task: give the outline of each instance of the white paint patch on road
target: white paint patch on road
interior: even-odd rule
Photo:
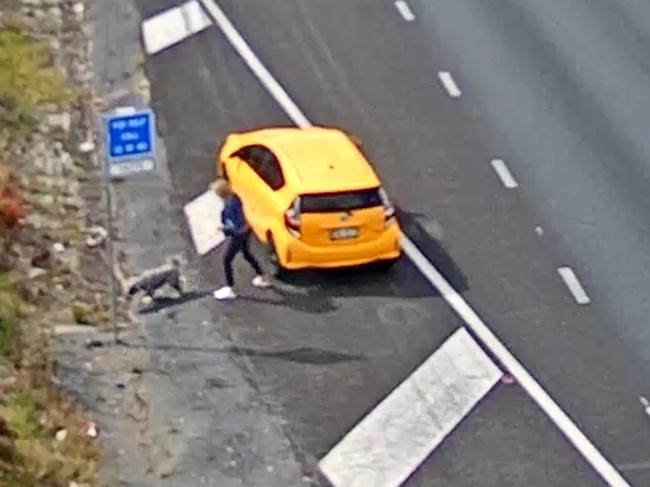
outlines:
[[[211,21],[199,4],[197,0],[192,0],[178,7],[173,8],[143,21],[142,26],[142,32],[145,49],[148,54],[156,54],[171,46],[180,42],[188,37],[205,29],[211,25]]]
[[[492,159],[491,164],[494,169],[505,187],[510,189],[517,188],[518,184],[504,161],[500,159]]]
[[[225,239],[225,235],[219,229],[221,212],[223,208],[223,201],[218,197],[214,191],[209,190],[199,196],[185,205],[184,210],[190,231],[196,250],[199,255],[204,255],[219,246]]]
[[[320,462],[320,468],[335,487],[396,487],[402,484],[410,475],[492,388],[503,375],[465,329],[461,328],[456,331],[440,348],[421,365],[343,438]]]
[[[462,93],[460,89],[452,76],[450,72],[444,71],[439,72],[438,76],[445,89],[450,97],[455,98],[460,97]]]
[[[400,14],[407,22],[411,22],[415,20],[415,16],[409,5],[406,1],[402,0],[397,0],[394,4],[396,8]]]
[[[558,267],[558,272],[578,304],[585,305],[590,303],[591,301],[573,270],[569,267]]]
[[[484,346],[490,350],[503,366],[514,378],[606,483],[612,487],[631,487],[612,463],[608,461],[571,419],[491,330],[474,310],[435,267],[426,258],[406,235],[402,235],[402,244],[405,253],[440,295],[474,333]],[[282,87],[261,62],[224,13],[213,0],[200,0],[238,53],[284,111],[300,127],[312,126],[310,122]]]

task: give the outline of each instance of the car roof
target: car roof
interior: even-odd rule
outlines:
[[[284,169],[292,168],[299,183],[299,191],[304,194],[312,193],[333,192],[365,189],[379,186],[380,182],[373,168],[347,135],[339,129],[319,127],[302,128],[267,129],[259,132],[261,141],[276,153]]]

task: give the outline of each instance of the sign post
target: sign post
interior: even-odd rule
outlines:
[[[110,268],[110,316],[114,339],[116,343],[120,343],[117,325],[117,296],[113,254],[112,179],[118,177],[125,177],[133,174],[150,172],[155,169],[155,114],[150,110],[144,110],[138,111],[131,107],[117,109],[114,113],[104,115],[105,154],[103,172],[107,209],[107,243],[106,248],[108,264]]]

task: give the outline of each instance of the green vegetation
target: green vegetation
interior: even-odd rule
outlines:
[[[73,480],[79,483],[93,484],[97,482],[96,464],[98,457],[97,449],[85,435],[83,421],[72,405],[54,390],[43,387],[34,389],[19,388],[10,393],[0,408],[0,415],[3,419],[0,430],[0,487],[16,487],[67,486]],[[65,431],[63,435],[57,437],[58,431]]]
[[[28,390],[17,390],[10,393],[7,402],[6,410],[7,414],[6,419],[7,424],[12,432],[16,434],[18,438],[27,439],[37,438],[42,434],[43,426],[39,421],[39,405],[35,400],[32,393]]]
[[[47,355],[47,345],[40,332],[31,322],[28,309],[6,273],[0,277],[0,378],[3,382],[0,386],[0,487],[67,487],[72,480],[90,485],[97,485],[98,446],[85,433],[87,422],[83,415],[50,381],[51,373],[50,361]],[[62,440],[56,437],[59,430],[66,430]]]
[[[71,307],[71,311],[73,319],[76,324],[84,325],[88,325],[92,324],[92,322],[89,311],[86,306],[80,303],[74,303]]]
[[[0,274],[0,357],[10,361],[15,362],[16,358],[16,351],[15,346],[18,335],[18,323],[23,305],[22,301],[11,285],[8,274]]]
[[[53,65],[51,52],[46,44],[32,40],[18,25],[0,25],[0,153],[11,143],[34,127],[38,119],[38,109],[45,104],[63,105],[71,100],[71,93],[61,72]]]

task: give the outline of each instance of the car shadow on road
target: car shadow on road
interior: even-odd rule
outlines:
[[[301,312],[320,314],[336,311],[340,306],[339,298],[370,297],[405,298],[427,298],[439,295],[407,256],[403,256],[390,270],[374,265],[332,270],[311,270],[293,271],[276,280],[269,292],[247,291],[245,287],[239,291],[239,298],[236,302],[249,302],[282,306]],[[442,237],[431,224],[434,220],[426,216],[397,208],[397,217],[403,231],[424,255],[458,292],[465,292],[468,288],[467,280],[441,241]],[[193,265],[202,267],[204,278],[218,286],[222,279],[221,260],[223,249],[219,249],[206,256],[195,257]],[[139,311],[144,314],[155,312],[209,296],[213,289],[190,292],[179,298],[159,298],[150,306]],[[262,262],[265,257],[265,253],[260,243],[252,239],[252,251]],[[247,274],[251,274],[242,259],[238,257],[235,262],[236,274],[242,269]]]
[[[443,236],[441,228],[435,219],[422,214],[410,212],[397,208],[397,217],[403,232],[418,248],[426,258],[445,278],[458,292],[465,292],[469,288],[467,280],[461,269],[455,262],[442,243]],[[415,267],[411,266],[412,270],[415,270],[419,274]]]
[[[380,265],[369,265],[333,270],[308,270],[291,272],[284,276],[278,288],[281,294],[283,288],[304,290],[305,296],[301,299],[308,308],[310,298],[330,298],[350,296],[380,296],[410,298],[432,297],[438,294],[405,254],[401,258],[389,271]],[[429,261],[448,281],[458,292],[465,292],[468,288],[467,280],[448,252],[440,241],[441,235],[436,235],[427,218],[423,215],[408,212],[398,209],[398,220],[403,231]],[[292,303],[300,304],[301,298],[292,295],[289,299]]]

